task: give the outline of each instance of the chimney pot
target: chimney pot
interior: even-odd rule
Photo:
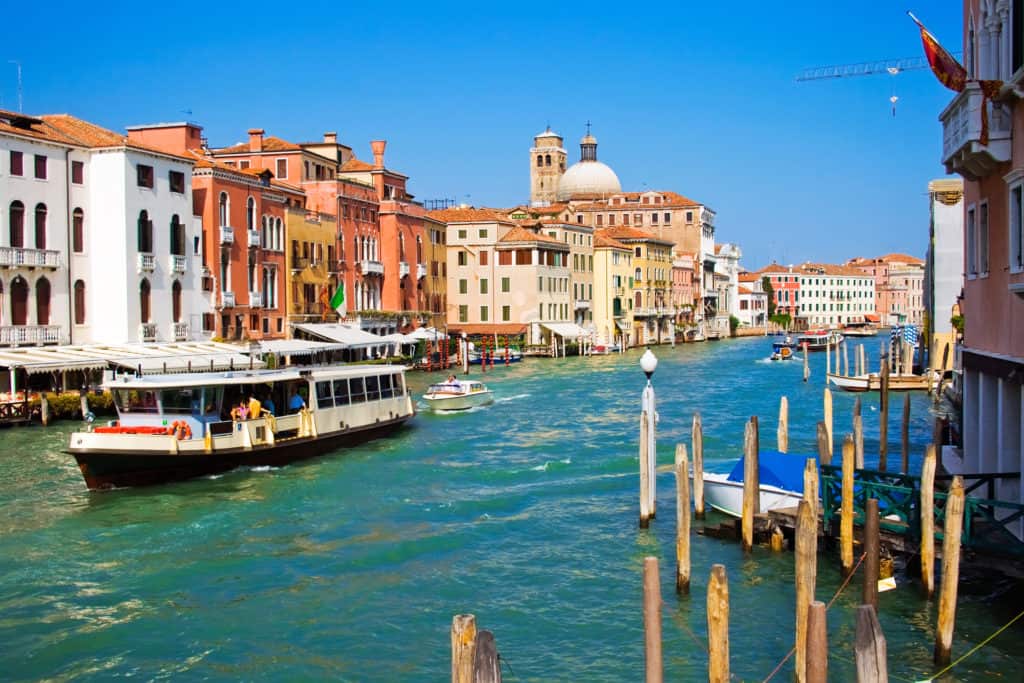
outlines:
[[[387,142],[384,140],[377,140],[375,141],[371,141],[371,147],[374,158],[374,167],[380,169],[384,168],[384,155]]]
[[[263,150],[263,136],[265,131],[263,129],[253,128],[248,130],[250,151],[259,152]]]
[[[323,139],[324,143],[335,144],[337,143],[337,132],[324,132]]]

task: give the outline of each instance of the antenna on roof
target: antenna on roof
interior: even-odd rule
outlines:
[[[18,112],[23,114],[23,93],[22,70],[21,62],[17,60],[8,60],[8,63],[16,65],[17,75]]]

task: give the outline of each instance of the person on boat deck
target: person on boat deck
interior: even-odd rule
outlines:
[[[255,393],[251,393],[248,402],[248,409],[251,419],[256,419],[261,416],[262,408],[261,403],[257,398]]]
[[[275,411],[276,408],[271,395],[268,393],[262,403],[263,411],[268,414],[272,416],[276,415]]]
[[[297,389],[294,385],[290,390],[288,406],[290,412],[298,412],[306,407],[306,403],[302,396],[298,393]]]
[[[248,405],[243,399],[236,407],[232,409],[231,414],[232,419],[242,421],[248,419],[249,411]]]
[[[447,379],[447,383],[453,385],[458,386],[461,384],[460,383],[455,374],[451,374]]]

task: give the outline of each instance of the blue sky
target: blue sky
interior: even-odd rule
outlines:
[[[116,130],[135,124],[189,119],[202,125],[212,146],[241,142],[250,126],[293,141],[313,140],[332,130],[362,158],[370,158],[369,139],[388,139],[387,165],[410,176],[410,189],[419,199],[450,198],[480,206],[509,206],[528,200],[531,138],[549,124],[563,135],[573,164],[587,119],[600,142],[599,158],[616,170],[625,190],[664,189],[680,192],[717,210],[717,240],[739,242],[750,269],[767,262],[832,261],[899,251],[923,256],[928,237],[927,181],[942,176],[940,112],[953,97],[928,71],[797,83],[794,76],[806,67],[923,55],[919,35],[904,11],[911,8],[950,51],[960,50],[962,4],[952,0],[912,4],[864,0],[856,3],[785,2],[589,4],[535,3],[267,3],[184,4],[22,3],[6,9],[10,25],[0,57],[0,93],[3,108],[17,108],[14,58],[22,62],[26,113],[71,113]],[[899,96],[895,118],[890,111],[891,94]]]

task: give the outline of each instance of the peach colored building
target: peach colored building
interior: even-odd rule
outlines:
[[[628,347],[633,326],[632,308],[630,304],[631,291],[628,286],[633,274],[632,262],[634,249],[608,236],[605,230],[598,230],[594,236],[594,267],[595,290],[593,301],[594,322],[596,333],[595,344],[617,344],[623,349]]]
[[[960,353],[962,376],[962,458],[944,457],[943,463],[948,469],[970,472],[1020,472],[1024,467],[1024,4],[1019,0],[965,0],[963,7],[963,50],[967,81],[965,89],[954,95],[940,116],[943,127],[942,158],[947,171],[964,177],[964,271],[966,275],[961,308],[965,321]],[[994,498],[1024,502],[1024,479],[1001,479]],[[983,94],[981,81],[1002,81],[997,93]],[[1024,537],[1024,521],[1014,525],[1018,537]]]
[[[193,158],[195,163],[192,179],[194,214],[203,217],[202,249],[204,256],[203,288],[212,294],[215,312],[203,320],[203,329],[220,338],[238,340],[244,339],[283,338],[288,336],[284,295],[287,275],[285,268],[285,212],[288,207],[303,207],[306,195],[300,188],[276,179],[271,171],[260,166],[224,163],[208,157],[201,126],[185,123],[134,126],[128,130],[130,139]]]
[[[922,326],[924,315],[924,261],[911,255],[894,253],[875,258],[858,257],[850,260],[845,264],[875,278],[875,308],[883,324],[894,325],[904,323]]]

